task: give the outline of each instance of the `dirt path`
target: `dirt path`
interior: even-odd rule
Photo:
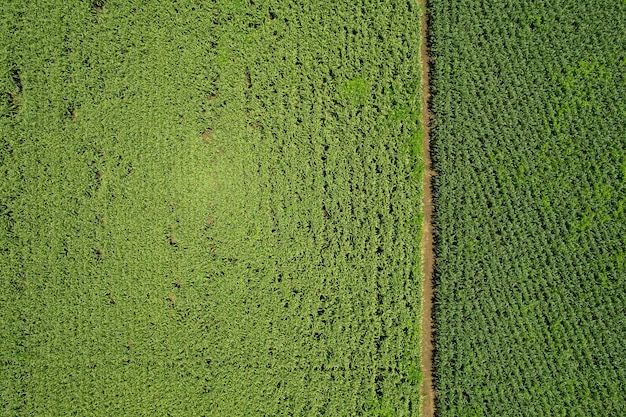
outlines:
[[[429,129],[432,116],[429,106],[429,75],[430,59],[428,54],[427,35],[427,13],[422,10],[421,29],[421,51],[422,75],[421,79],[422,87],[422,102],[423,152],[425,171],[423,182],[423,201],[424,219],[422,235],[423,283],[422,306],[422,315],[421,368],[423,376],[421,395],[423,400],[421,412],[421,417],[433,417],[435,412],[435,406],[434,402],[435,396],[432,373],[433,339],[432,338],[433,333],[432,318],[433,290],[432,284],[434,261],[432,220],[433,212],[431,185],[431,180],[435,173],[432,169],[430,154],[430,140]],[[418,0],[418,4],[422,7],[426,7],[426,0]]]

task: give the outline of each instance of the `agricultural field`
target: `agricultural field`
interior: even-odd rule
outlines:
[[[0,416],[115,415],[144,416],[430,416],[429,328],[434,321],[435,416],[626,416],[626,2],[605,0],[537,2],[525,1],[431,0],[428,11],[430,68],[419,55],[425,53],[424,8],[419,1],[158,0],[43,0],[34,5],[23,0],[0,3],[0,328]],[[434,227],[434,313],[429,311],[430,227]],[[431,134],[423,129],[431,114],[420,110],[430,102],[433,117]],[[434,194],[434,224],[430,225],[430,191]]]
[[[435,176],[436,273],[435,332],[435,380],[437,416],[626,416],[626,5],[625,1],[524,1],[432,0],[429,36],[434,63],[431,87],[435,125],[431,135]]]
[[[420,102],[420,20],[423,10],[411,1],[181,0],[177,1],[75,0],[0,1],[0,316],[0,416],[259,416],[263,415],[418,416],[422,375],[420,370],[422,137]],[[616,287],[613,270],[606,269],[605,285]],[[616,320],[608,303],[600,314]]]

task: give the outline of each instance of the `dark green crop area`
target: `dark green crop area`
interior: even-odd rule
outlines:
[[[435,368],[438,414],[444,416],[625,416],[626,408],[626,1],[524,1],[432,0],[431,33],[433,66],[433,108],[436,123],[433,135],[434,163],[436,172],[436,349]]]
[[[25,1],[2,1],[0,11],[0,416],[163,416],[366,415],[415,416],[419,410],[421,164],[419,26],[421,12],[414,1],[151,1],[44,1],[33,5]]]

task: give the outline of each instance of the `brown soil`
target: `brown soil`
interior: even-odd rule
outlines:
[[[424,220],[422,232],[423,285],[422,302],[422,316],[421,367],[423,378],[421,391],[422,401],[421,417],[433,417],[435,413],[435,396],[432,371],[433,341],[432,311],[433,299],[433,283],[432,285],[434,262],[433,237],[432,223],[433,209],[431,181],[435,173],[432,169],[432,164],[430,156],[430,123],[432,116],[429,106],[429,74],[430,58],[428,54],[427,35],[427,14],[424,8],[422,12],[421,25],[421,34],[422,92],[422,102],[423,154],[425,169],[425,174],[423,180],[423,202]],[[427,0],[418,0],[418,4],[425,8]]]
[[[214,144],[213,141],[213,136],[214,130],[211,128],[210,128],[201,133],[202,140],[203,138],[204,143],[210,144]]]
[[[250,89],[252,85],[251,83],[251,79],[249,71],[246,71],[245,74],[245,88],[246,90]]]
[[[174,308],[176,304],[176,298],[175,294],[174,294],[170,292],[168,295],[167,299],[169,302],[170,307]]]
[[[208,228],[212,226],[214,222],[214,216],[212,215],[210,215],[206,222],[205,226]]]

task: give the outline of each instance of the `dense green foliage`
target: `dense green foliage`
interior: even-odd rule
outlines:
[[[419,117],[419,12],[413,2],[257,1],[47,1],[33,5],[25,1],[1,2],[0,105],[0,415],[250,416],[255,415],[417,415],[419,400],[419,208],[421,167]]]
[[[436,123],[433,140],[436,181],[437,272],[436,329],[436,383],[439,416],[626,416],[626,53],[626,2],[603,0],[518,1],[432,0],[433,107]]]

